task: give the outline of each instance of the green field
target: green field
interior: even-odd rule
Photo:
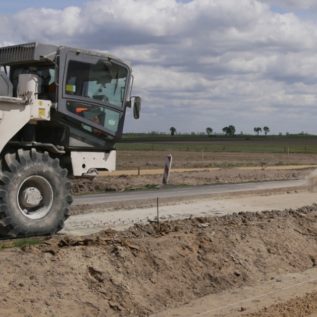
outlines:
[[[138,135],[125,135],[120,143],[117,144],[117,150],[152,151],[185,151],[226,152],[264,153],[317,153],[317,136],[309,135],[266,136],[237,136],[233,137],[219,136],[209,136],[176,135],[178,136],[142,134]]]

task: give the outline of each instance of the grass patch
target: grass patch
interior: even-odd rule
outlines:
[[[8,249],[13,248],[22,248],[30,246],[37,245],[41,244],[46,238],[40,237],[31,237],[29,238],[21,238],[12,240],[0,241],[0,250]]]

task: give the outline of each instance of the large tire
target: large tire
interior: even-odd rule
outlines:
[[[59,160],[51,158],[47,152],[41,153],[33,149],[30,151],[18,150],[18,152],[13,154],[6,154],[0,166],[0,224],[1,234],[12,237],[23,236],[49,235],[57,232],[63,228],[64,222],[69,215],[69,207],[72,202],[72,197],[70,193],[71,186],[67,176],[67,170],[60,167]]]

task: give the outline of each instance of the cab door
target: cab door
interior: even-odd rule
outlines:
[[[82,130],[95,136],[100,137],[107,135],[118,139],[122,134],[129,83],[130,75],[130,70],[128,66],[102,54],[78,51],[74,49],[66,48],[61,48],[59,58],[59,64],[58,111],[79,122]]]

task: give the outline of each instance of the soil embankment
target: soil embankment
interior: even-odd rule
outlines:
[[[190,219],[165,222],[160,224],[136,225],[125,231],[119,232],[109,230],[85,237],[56,236],[39,245],[15,249],[2,250],[0,254],[1,268],[1,279],[0,314],[10,316],[145,316],[178,306],[209,294],[216,294],[229,289],[233,290],[271,279],[278,274],[301,272],[317,266],[317,205],[296,210],[272,211],[257,213],[242,213],[219,217]],[[280,316],[266,313],[273,307],[267,307],[265,311],[249,316]],[[310,316],[314,310],[313,306],[300,316]],[[307,295],[307,300],[314,299],[315,294]],[[289,312],[287,317],[299,316]]]

